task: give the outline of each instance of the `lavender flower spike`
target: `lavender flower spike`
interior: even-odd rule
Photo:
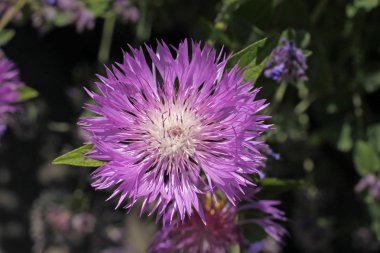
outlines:
[[[248,175],[259,172],[266,158],[261,152],[265,143],[258,137],[271,127],[262,123],[268,116],[257,115],[259,111],[266,107],[265,100],[254,100],[260,89],[251,90],[251,81],[245,82],[241,70],[236,66],[229,71],[225,70],[227,58],[207,46],[202,46],[198,43],[192,43],[190,55],[187,41],[183,41],[175,50],[175,57],[165,43],[159,43],[156,51],[146,45],[152,64],[148,65],[142,48],[138,49],[131,48],[132,54],[124,53],[124,63],[114,65],[111,69],[107,69],[107,77],[98,76],[101,81],[96,83],[99,93],[87,91],[95,101],[95,105],[89,104],[85,107],[99,116],[82,118],[78,124],[89,133],[90,141],[96,148],[86,156],[94,159],[106,161],[106,164],[98,168],[93,174],[93,186],[97,189],[116,188],[110,198],[120,195],[117,207],[125,200],[129,200],[125,207],[130,209],[140,198],[143,202],[142,213],[151,203],[152,213],[158,210],[159,216],[163,215],[170,209],[172,218],[178,213],[182,221],[195,210],[205,222],[200,196],[218,189],[225,195],[231,203],[236,203],[243,187],[253,184]]]
[[[6,128],[6,118],[9,113],[13,113],[17,111],[17,107],[13,104],[18,101],[19,95],[18,90],[22,85],[22,84],[19,78],[19,73],[15,66],[13,62],[11,61],[0,51],[0,137]]]
[[[279,82],[286,82],[291,84],[295,84],[300,81],[307,81],[308,79],[306,73],[305,73],[307,68],[306,59],[303,53],[300,49],[296,47],[294,42],[281,39],[279,46],[273,50],[265,67],[264,74],[267,77]]]
[[[275,207],[280,202],[268,200],[250,200],[248,204],[244,204],[240,207],[236,207],[227,202],[220,202],[216,204],[211,203],[206,197],[205,206],[205,214],[207,225],[204,224],[198,215],[194,215],[182,222],[178,219],[171,224],[162,228],[155,236],[149,250],[150,253],[165,253],[169,252],[194,253],[226,253],[234,245],[239,245],[241,249],[249,249],[252,245],[244,238],[243,231],[243,225],[247,224],[251,225],[254,223],[258,225],[263,229],[274,239],[278,242],[281,242],[282,238],[287,232],[277,221],[285,220],[284,213]],[[236,216],[243,211],[251,212],[256,210],[264,213],[266,216],[262,218],[250,219],[239,221]]]

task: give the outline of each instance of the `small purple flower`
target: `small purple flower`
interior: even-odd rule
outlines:
[[[362,178],[355,187],[355,191],[357,192],[361,192],[367,189],[368,189],[370,195],[376,200],[380,200],[380,180],[376,178],[376,177],[374,174],[370,173]]]
[[[39,4],[34,6],[32,16],[32,21],[34,26],[46,31],[48,29],[54,24],[57,24],[56,20],[58,17],[60,18],[59,25],[64,25],[72,23],[76,25],[77,32],[81,32],[86,29],[93,29],[95,22],[95,18],[92,13],[88,10],[86,6],[82,1],[70,0],[39,0]]]
[[[123,63],[117,64],[107,71],[107,77],[98,76],[101,81],[96,83],[99,94],[89,91],[89,95],[95,100],[95,104],[87,104],[86,108],[100,116],[94,117],[83,117],[79,123],[83,129],[89,132],[90,142],[95,148],[86,156],[107,162],[93,173],[93,186],[97,189],[116,188],[110,198],[120,195],[117,207],[125,200],[129,200],[125,207],[130,209],[140,198],[143,202],[142,212],[152,204],[151,213],[157,210],[160,217],[170,209],[172,217],[179,213],[182,220],[191,215],[194,210],[205,220],[200,197],[208,192],[221,191],[232,204],[239,200],[238,196],[245,186],[254,185],[248,175],[259,172],[266,158],[261,152],[265,143],[257,137],[270,128],[262,122],[269,117],[257,114],[266,106],[265,100],[254,100],[259,89],[252,90],[251,81],[244,82],[242,72],[237,65],[227,72],[225,68],[228,59],[207,46],[202,47],[199,43],[192,43],[190,54],[187,41],[183,41],[175,50],[175,57],[166,43],[159,43],[156,52],[147,46],[146,49],[151,59],[152,65],[147,64],[143,49],[132,49],[132,55],[125,53]]]
[[[9,113],[13,113],[17,111],[18,107],[13,104],[19,100],[19,94],[18,90],[22,85],[22,84],[19,78],[19,73],[15,66],[13,62],[11,61],[0,51],[0,136],[6,127],[6,118]]]
[[[265,67],[264,73],[266,77],[270,78],[278,82],[286,82],[291,84],[295,84],[300,81],[306,81],[308,80],[307,76],[305,72],[307,68],[306,59],[303,53],[300,49],[296,47],[294,41],[288,41],[282,38],[279,46],[273,50]]]
[[[126,22],[130,21],[135,22],[138,20],[139,16],[139,12],[137,8],[131,4],[129,0],[114,0],[112,5],[112,9],[114,10],[117,15],[121,17],[122,21]]]
[[[256,224],[263,228],[266,232],[270,231],[269,235],[279,242],[286,231],[277,221],[285,220],[283,212],[273,206],[280,203],[277,201],[261,201],[251,200],[246,204],[244,204],[240,207],[236,207],[227,202],[221,202],[214,204],[210,198],[206,198],[205,204],[205,216],[207,225],[204,224],[202,220],[198,215],[194,215],[182,221],[178,219],[170,225],[164,227],[156,234],[150,247],[149,252],[154,253],[174,252],[203,253],[227,253],[231,246],[238,245],[242,248],[248,248],[252,245],[243,237],[242,226],[246,224]],[[263,212],[268,216],[262,218],[248,219],[241,221],[237,220],[238,213],[245,211],[253,211],[254,209]]]

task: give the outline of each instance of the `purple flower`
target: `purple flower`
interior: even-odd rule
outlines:
[[[253,185],[248,175],[258,172],[266,158],[260,151],[265,143],[257,138],[270,127],[262,122],[269,117],[256,114],[266,106],[265,100],[254,100],[259,89],[252,90],[251,81],[244,82],[242,72],[237,65],[229,71],[225,70],[227,58],[207,46],[202,47],[199,43],[192,43],[190,52],[186,40],[175,50],[175,57],[165,43],[159,43],[156,51],[146,46],[152,65],[147,64],[143,49],[132,49],[132,55],[125,53],[123,63],[114,65],[111,69],[107,69],[107,77],[98,76],[101,81],[96,83],[99,94],[87,91],[95,101],[95,105],[87,104],[86,108],[100,116],[83,118],[78,123],[89,133],[90,141],[95,147],[87,156],[94,159],[106,161],[106,164],[98,168],[93,174],[93,186],[97,189],[116,188],[110,198],[120,195],[117,206],[127,199],[126,209],[132,207],[139,199],[143,200],[142,212],[152,204],[151,213],[157,210],[160,217],[170,209],[172,217],[179,213],[182,221],[195,210],[205,220],[200,197],[208,192],[221,191],[232,204],[239,200],[238,196],[244,186]]]
[[[264,201],[251,200],[246,204],[244,204],[240,207],[236,207],[225,201],[214,204],[209,196],[205,202],[205,216],[207,224],[206,226],[198,215],[194,215],[188,218],[183,222],[178,219],[171,224],[162,228],[155,236],[149,250],[152,253],[176,252],[201,253],[227,253],[231,246],[238,245],[242,248],[248,248],[251,246],[244,237],[242,231],[242,226],[246,224],[256,224],[262,227],[266,232],[270,231],[269,235],[273,237],[276,241],[281,241],[281,237],[286,234],[286,230],[275,221],[285,220],[283,212],[273,206],[279,203],[278,201]],[[254,209],[263,212],[268,216],[262,218],[248,219],[241,221],[237,220],[238,213],[245,211],[253,211]],[[270,223],[270,228],[265,226]]]
[[[303,53],[300,49],[296,47],[294,42],[281,39],[279,46],[273,50],[265,67],[264,72],[265,76],[279,82],[286,82],[291,84],[295,84],[300,81],[307,81],[308,79],[305,72],[307,68],[306,59]]]
[[[355,187],[355,191],[357,192],[361,192],[367,189],[368,189],[370,195],[376,200],[380,200],[380,180],[376,178],[376,177],[374,174],[370,173],[362,178]]]
[[[18,101],[19,95],[18,90],[22,85],[22,84],[19,78],[19,73],[15,66],[13,62],[11,61],[0,51],[0,136],[6,127],[6,118],[8,114],[16,112],[18,108],[13,104]]]
[[[88,10],[86,6],[82,1],[70,0],[40,0],[38,4],[34,5],[32,16],[33,25],[43,30],[47,30],[53,25],[66,25],[71,23],[75,24],[78,32],[81,32],[86,29],[92,29],[95,23],[93,14]],[[56,19],[59,18],[59,21]]]
[[[137,21],[139,17],[139,13],[138,9],[134,6],[132,6],[129,0],[114,0],[113,3],[112,8],[115,12],[117,15],[121,17],[122,21],[126,22],[130,21],[135,22]]]

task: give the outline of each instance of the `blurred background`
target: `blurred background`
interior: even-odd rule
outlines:
[[[51,161],[57,156],[83,144],[83,136],[75,123],[83,112],[82,105],[88,98],[82,87],[90,87],[96,79],[95,73],[104,73],[103,64],[122,61],[122,50],[128,50],[128,45],[139,46],[145,43],[155,46],[157,38],[174,45],[186,38],[208,42],[219,49],[223,44],[228,52],[237,52],[255,41],[271,35],[289,35],[307,53],[308,81],[283,87],[262,75],[254,85],[262,87],[261,97],[266,98],[272,104],[266,111],[274,117],[268,121],[275,125],[275,130],[266,137],[273,151],[280,155],[280,159],[269,159],[267,166],[267,175],[289,183],[271,185],[260,193],[262,197],[280,199],[289,221],[285,224],[290,233],[283,244],[267,252],[380,252],[380,185],[379,180],[380,162],[380,0],[195,0],[191,1],[163,0],[114,1],[111,5],[102,5],[103,0],[89,0],[77,1],[88,13],[81,12],[79,18],[74,19],[63,9],[54,12],[49,9],[53,3],[36,0],[20,1],[0,0],[0,21],[5,17],[4,6],[22,4],[6,27],[11,38],[0,48],[18,67],[23,82],[39,92],[38,97],[25,103],[9,122],[9,127],[0,140],[0,253],[47,252],[51,253],[84,252],[120,253],[125,252],[145,252],[157,225],[149,218],[138,218],[134,211],[128,216],[124,210],[113,210],[113,203],[104,201],[109,193],[102,191],[94,191],[90,186],[90,168],[51,165]]]

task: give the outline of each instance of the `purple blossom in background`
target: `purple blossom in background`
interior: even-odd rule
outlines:
[[[221,191],[231,203],[236,203],[243,188],[253,184],[249,175],[260,171],[266,158],[261,152],[265,143],[258,137],[271,127],[262,122],[269,117],[257,114],[266,106],[265,100],[254,100],[260,89],[252,90],[251,81],[245,82],[241,71],[237,65],[228,72],[225,68],[228,58],[207,46],[202,46],[198,43],[192,43],[190,55],[187,41],[183,41],[172,53],[166,43],[159,43],[156,51],[147,46],[146,49],[152,61],[151,66],[147,62],[142,48],[136,49],[131,48],[132,54],[124,53],[124,63],[114,65],[111,69],[107,69],[107,77],[98,76],[101,81],[96,83],[99,94],[89,91],[89,95],[95,100],[95,104],[87,104],[86,108],[100,116],[94,117],[83,117],[79,123],[83,129],[89,132],[90,142],[95,148],[86,156],[107,162],[93,173],[93,186],[98,189],[116,188],[110,198],[120,195],[117,207],[127,200],[126,208],[132,207],[140,198],[143,202],[142,212],[152,203],[151,213],[157,211],[160,217],[170,210],[170,217],[175,217],[178,212],[182,221],[196,211],[205,222],[200,196],[208,192]]]
[[[12,1],[10,0],[4,0],[0,1],[0,16],[3,16],[8,10],[12,5]]]
[[[32,17],[32,21],[34,26],[45,30],[49,28],[54,24],[60,25],[74,23],[78,32],[81,32],[86,29],[93,29],[95,22],[95,18],[91,12],[87,9],[85,5],[82,1],[72,0],[39,0],[39,5],[33,10]],[[56,22],[58,15],[61,21],[57,23]]]
[[[23,85],[19,78],[19,71],[15,68],[15,64],[11,61],[0,51],[0,136],[6,128],[6,118],[9,113],[13,113],[17,111],[17,107],[14,103],[18,101],[19,95],[18,89]]]
[[[355,187],[355,191],[357,192],[361,192],[367,189],[368,189],[370,195],[376,200],[380,200],[380,180],[373,174],[368,174],[361,179]]]
[[[301,49],[297,48],[294,42],[283,39],[281,39],[279,46],[273,50],[265,67],[264,74],[265,76],[274,80],[278,82],[286,82],[291,84],[295,84],[301,81],[307,81],[308,79],[306,73],[307,66],[305,57]]]
[[[247,225],[257,224],[278,242],[280,242],[282,237],[287,232],[277,221],[285,220],[284,213],[274,206],[281,203],[277,201],[265,200],[259,201],[251,200],[247,203],[239,207],[235,207],[228,202],[220,202],[217,204],[213,204],[210,197],[205,204],[205,220],[207,224],[206,226],[200,217],[196,215],[186,218],[184,222],[178,219],[169,225],[164,227],[155,236],[149,250],[150,253],[183,252],[194,253],[192,252],[203,253],[227,253],[231,246],[238,245],[242,248],[249,248],[250,244],[244,237],[242,229],[242,225]],[[238,213],[244,211],[251,211],[256,210],[267,214],[262,218],[248,219],[241,221],[236,220]]]
[[[127,22],[130,21],[135,22],[137,21],[139,17],[139,13],[138,9],[134,6],[132,6],[129,0],[114,0],[112,6],[112,8],[117,15],[120,16],[123,22]]]

